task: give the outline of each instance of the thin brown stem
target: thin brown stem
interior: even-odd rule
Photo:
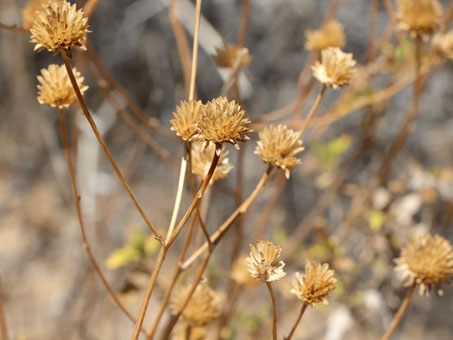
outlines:
[[[166,247],[161,247],[155,264],[149,280],[147,286],[143,300],[141,306],[132,337],[131,340],[137,340],[139,336],[147,309],[155,284],[157,277],[159,273],[168,250]]]
[[[415,291],[416,287],[416,283],[413,283],[406,296],[394,317],[390,325],[390,326],[386,332],[382,337],[380,340],[389,340],[391,336],[399,324],[407,309]]]
[[[63,110],[59,109],[61,131],[66,161],[72,189],[77,216],[81,232],[83,245],[86,252],[95,270],[108,292],[114,301],[130,320],[135,323],[136,319],[129,312],[119,299],[117,295],[107,280],[95,257],[91,250],[85,230],[85,226],[80,203],[80,198],[77,187],[76,177],[73,169],[72,160],[67,134],[65,119]],[[142,332],[146,333],[142,328]]]
[[[266,285],[267,287],[272,300],[273,318],[273,329],[272,327],[273,333],[273,340],[277,340],[277,305],[275,295],[272,286],[270,282],[266,282]]]
[[[236,219],[241,215],[245,213],[261,191],[267,182],[273,167],[269,165],[266,171],[262,176],[259,182],[252,193],[250,195],[227,219],[212,235],[211,238],[212,244],[215,245],[219,243],[222,238],[231,226]],[[208,244],[205,243],[197,249],[182,265],[182,269],[187,269],[191,264],[209,248]]]
[[[240,28],[239,26],[237,45],[241,47],[243,47],[246,45],[246,41],[248,28],[249,19],[250,7],[250,0],[242,0],[242,6],[241,15]]]
[[[88,17],[90,17],[93,13],[97,6],[99,2],[99,0],[87,0],[87,1],[84,6],[83,9],[84,14]]]
[[[375,50],[376,30],[376,23],[378,11],[378,0],[371,0],[370,9],[369,19],[368,32],[368,37],[367,54],[368,62],[372,62],[374,58],[375,54]]]
[[[121,172],[107,147],[87,107],[84,99],[81,93],[78,85],[73,73],[67,53],[65,50],[61,50],[61,54],[63,58],[67,72],[71,81],[73,87],[75,91],[83,112],[89,123],[104,152],[109,160],[116,174],[123,186],[126,190],[138,211],[146,223],[149,228],[154,234],[157,240],[162,243],[162,238],[145,213],[132,191]]]
[[[327,87],[328,86],[324,85],[323,86],[315,101],[315,102],[312,107],[306,118],[304,120],[300,129],[299,128],[299,133],[302,137],[302,135],[309,123],[313,117],[322,99],[327,88]]]
[[[16,32],[27,33],[29,33],[29,30],[28,30],[23,27],[16,25],[10,25],[0,22],[0,28],[4,28],[4,29]]]
[[[201,0],[197,0],[196,2],[195,21],[194,35],[193,46],[193,50],[192,65],[190,82],[189,97],[189,101],[194,99],[194,97],[196,77],[198,50],[198,46],[199,28],[201,12]]]
[[[285,339],[286,340],[290,340],[292,337],[303,315],[308,305],[309,304],[304,303],[294,324],[289,334]]]
[[[0,281],[0,322],[1,336],[1,340],[8,340],[8,336],[7,325],[6,323],[4,310],[3,303],[3,289],[1,279]]]

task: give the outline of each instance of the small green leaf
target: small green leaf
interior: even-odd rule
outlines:
[[[370,227],[373,231],[378,231],[382,228],[384,221],[384,215],[382,211],[380,210],[372,210],[369,215],[368,220]]]

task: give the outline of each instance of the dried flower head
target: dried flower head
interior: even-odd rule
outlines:
[[[234,281],[240,285],[247,286],[254,286],[260,283],[259,282],[259,281],[252,277],[251,276],[248,269],[247,264],[247,256],[240,256],[238,257],[237,257],[232,267],[231,273],[231,277]]]
[[[335,20],[328,20],[320,29],[312,31],[309,30],[305,32],[306,41],[305,46],[306,50],[313,50],[320,51],[330,47],[334,47],[343,48],[345,44],[345,37],[342,24]]]
[[[206,177],[212,162],[216,149],[215,144],[209,143],[205,146],[203,142],[197,142],[192,145],[192,173],[194,174],[202,180]],[[227,150],[221,152],[220,158],[217,166],[211,179],[210,184],[214,182],[225,178],[233,167],[229,160],[226,156],[229,154]]]
[[[28,30],[33,26],[37,12],[43,9],[43,6],[47,4],[53,0],[29,0],[26,5],[22,11],[22,17],[23,27]]]
[[[438,235],[433,236],[428,234],[414,238],[403,250],[400,257],[396,259],[397,265],[395,269],[400,272],[407,281],[407,285],[411,285],[415,283],[420,285],[420,295],[429,292],[434,286],[438,291],[442,296],[441,284],[447,281],[453,273],[453,253],[452,246],[449,241]]]
[[[244,68],[250,63],[251,59],[247,48],[242,47],[232,44],[226,44],[221,47],[217,48],[216,49],[215,61],[218,66],[228,68],[233,68],[236,62],[239,62],[239,68]],[[238,61],[238,58],[241,58],[240,61]]]
[[[229,101],[224,97],[218,97],[202,106],[200,110],[201,112],[197,124],[197,134],[193,138],[199,138],[203,140],[218,144],[228,142],[238,148],[237,141],[246,141],[250,138],[245,133],[251,130],[247,129],[247,124],[251,122],[247,118],[243,118],[246,112],[234,101]]]
[[[172,339],[175,340],[201,340],[205,339],[206,335],[206,328],[202,326],[196,327],[198,326],[192,326],[188,323],[184,321],[182,322],[181,322],[176,325]],[[190,327],[190,332],[189,330]]]
[[[38,94],[37,98],[40,104],[46,104],[52,107],[63,109],[68,107],[77,101],[77,97],[70,80],[64,65],[59,66],[55,64],[51,64],[47,69],[41,69],[41,75],[37,76],[38,82]],[[84,78],[77,70],[76,68],[73,68],[73,72],[82,94],[89,88],[83,84]]]
[[[200,109],[202,105],[201,101],[181,101],[179,106],[177,106],[176,110],[173,114],[175,119],[170,120],[172,125],[171,130],[175,131],[178,136],[185,140],[189,140],[193,136],[196,131],[196,123],[199,117],[200,113]]]
[[[255,152],[263,161],[284,170],[287,178],[289,177],[289,171],[295,166],[301,163],[300,159],[295,157],[299,153],[304,149],[302,145],[303,143],[300,138],[300,134],[290,129],[285,125],[280,124],[276,126],[271,125],[262,129],[259,133],[260,140],[257,142],[257,146]]]
[[[305,267],[305,274],[296,273],[296,279],[293,283],[293,288],[290,292],[294,294],[305,303],[313,306],[315,304],[321,302],[327,305],[328,303],[326,297],[328,296],[329,292],[335,289],[336,278],[334,276],[334,270],[329,270],[329,265],[326,263],[322,265],[314,261],[307,260]]]
[[[440,4],[437,0],[398,0],[398,10],[397,14],[399,21],[399,28],[410,33],[413,37],[419,36],[425,39],[430,35],[439,27],[442,12],[442,8]]]
[[[84,47],[88,30],[87,19],[81,9],[77,11],[76,4],[72,5],[65,0],[52,1],[46,4],[41,11],[36,12],[36,16],[33,25],[30,29],[31,35],[31,42],[36,44],[35,50],[45,48],[52,52],[56,52],[63,49],[69,49],[74,46]]]
[[[265,282],[272,282],[282,278],[287,274],[282,270],[285,264],[280,258],[282,247],[276,245],[270,241],[257,241],[256,247],[250,244],[250,254],[247,260],[248,271],[253,278]]]
[[[203,326],[215,320],[220,314],[222,305],[224,301],[224,295],[213,290],[205,283],[200,283],[197,287],[182,314],[183,319],[193,326]],[[172,297],[172,301],[170,308],[174,314],[176,313],[182,305],[192,286],[185,286],[176,290]]]
[[[451,29],[449,32],[445,33],[436,33],[433,38],[432,40],[432,44],[433,50],[435,54],[436,55],[442,58],[446,58],[452,60],[453,60],[453,32]]]
[[[323,84],[329,87],[336,88],[345,86],[349,83],[353,73],[356,62],[352,57],[352,54],[344,52],[338,48],[331,47],[321,51],[321,64],[318,60],[313,67],[312,65],[313,74],[316,79]]]

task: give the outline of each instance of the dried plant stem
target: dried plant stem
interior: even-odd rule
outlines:
[[[68,139],[64,113],[62,109],[59,109],[61,131],[66,161],[72,189],[76,211],[81,232],[83,245],[91,263],[102,282],[114,301],[130,320],[135,323],[136,319],[129,312],[119,299],[115,292],[108,282],[91,250],[85,230],[85,226],[80,204],[80,198],[77,187],[76,178],[73,168],[72,161]],[[142,328],[141,330],[146,333]]]
[[[187,162],[183,157],[181,160],[181,165],[180,170],[177,190],[173,212],[171,218],[170,223],[167,234],[166,242],[169,242],[168,241],[170,237],[173,232],[176,222],[177,216],[179,211],[183,190],[184,182],[184,178],[187,166]]]
[[[376,186],[382,185],[385,181],[390,171],[392,162],[404,145],[413,125],[414,122],[419,112],[419,104],[421,95],[423,88],[423,80],[421,74],[421,38],[417,36],[415,43],[415,81],[411,106],[407,112],[406,118],[401,128],[386,155],[378,172]]]
[[[254,190],[250,195],[227,219],[212,235],[211,240],[214,247],[217,244],[228,230],[236,219],[241,215],[245,213],[261,191],[267,182],[273,167],[269,165],[266,171],[262,176],[260,180]],[[200,256],[210,247],[205,243],[197,249],[182,265],[182,269],[186,269]]]
[[[289,334],[285,339],[286,340],[290,340],[292,337],[303,315],[305,311],[308,306],[308,304],[304,303],[294,324]]]
[[[90,17],[93,13],[97,6],[99,2],[99,0],[87,0],[83,8],[83,11],[87,17]]]
[[[168,250],[169,249],[165,247],[161,247],[152,272],[150,278],[148,282],[143,301],[142,302],[138,317],[136,323],[134,331],[131,340],[137,340],[139,336],[147,309],[155,284],[157,277],[159,273]]]
[[[176,42],[180,59],[183,72],[184,81],[186,93],[187,98],[189,96],[190,88],[191,63],[191,59],[189,47],[185,32],[183,27],[179,19],[178,12],[177,0],[169,0],[169,17],[173,32]]]
[[[273,314],[273,340],[277,340],[277,305],[275,295],[272,286],[270,282],[266,282],[266,285],[267,287],[272,300]]]
[[[378,0],[371,0],[370,7],[369,21],[368,30],[368,37],[367,54],[368,62],[372,62],[374,58],[375,52],[376,29],[376,22],[378,11]]]
[[[1,336],[1,340],[8,340],[8,333],[7,328],[4,311],[3,302],[3,289],[2,284],[0,279],[0,320]]]
[[[444,13],[445,13],[444,20],[441,28],[443,32],[447,31],[453,18],[453,3],[450,3],[449,7],[448,8]]]
[[[61,54],[63,58],[67,72],[71,81],[73,87],[75,91],[83,112],[89,123],[104,152],[109,160],[117,176],[124,187],[128,193],[130,197],[137,209],[149,228],[154,234],[157,240],[162,243],[162,238],[153,225],[138,202],[136,198],[117,165],[106,145],[87,107],[83,97],[81,93],[76,80],[72,71],[69,59],[65,50],[61,50]]]
[[[302,137],[302,135],[308,125],[310,121],[313,117],[322,99],[327,88],[326,85],[323,85],[323,86],[315,101],[315,102],[312,107],[306,118],[304,120],[300,129],[299,128],[299,133]]]
[[[243,47],[246,45],[246,41],[248,28],[249,19],[250,7],[250,0],[242,0],[242,4],[241,17],[238,35],[237,45],[241,47]]]
[[[10,25],[0,22],[0,28],[4,28],[4,29],[12,31],[25,33],[29,33],[29,30],[28,30],[23,27],[16,25]]]
[[[189,101],[194,99],[195,86],[196,78],[197,60],[198,56],[198,48],[199,28],[201,12],[201,0],[197,0],[196,2],[195,15],[195,26],[194,30],[193,51],[192,63],[190,83],[189,97]]]
[[[396,328],[399,324],[407,309],[414,293],[416,288],[416,283],[414,283],[409,290],[409,291],[406,296],[394,317],[394,318],[391,323],[390,326],[386,332],[380,340],[389,340]]]

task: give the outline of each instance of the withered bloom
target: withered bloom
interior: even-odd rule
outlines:
[[[221,47],[216,49],[215,61],[218,66],[228,68],[232,68],[236,63],[238,58],[241,57],[241,59],[239,62],[239,68],[244,68],[250,63],[251,59],[247,48],[242,47],[232,44],[226,44]]]
[[[237,141],[246,141],[250,138],[245,134],[250,131],[247,127],[247,124],[251,122],[246,118],[244,118],[245,112],[235,101],[228,101],[228,99],[224,97],[219,97],[210,101],[201,107],[200,111],[201,111],[197,124],[197,133],[194,138],[217,144],[228,142],[238,148]]]
[[[427,38],[439,27],[441,18],[442,10],[440,3],[436,0],[398,0],[398,10],[397,14],[399,21],[399,28],[410,33],[413,37],[419,36],[425,39]]]
[[[287,274],[282,270],[285,264],[280,258],[282,247],[276,245],[270,241],[257,241],[256,247],[250,244],[250,255],[247,260],[248,271],[253,278],[264,282],[272,282],[282,278]]]
[[[215,144],[210,143],[206,146],[202,142],[197,142],[192,145],[191,155],[192,153],[192,173],[194,174],[202,180],[206,177],[212,162],[216,149]],[[217,166],[211,179],[210,183],[226,178],[233,166],[229,161],[228,157],[227,159],[228,152],[226,150],[221,152],[220,158]]]
[[[45,104],[55,108],[63,109],[68,107],[77,101],[77,97],[70,80],[64,65],[59,66],[55,64],[51,64],[47,69],[41,69],[41,75],[37,76],[38,82],[38,94],[37,98],[40,104]],[[73,68],[73,72],[82,95],[89,87],[83,84],[84,79],[75,67]]]
[[[306,39],[305,48],[309,50],[321,51],[322,50],[330,47],[334,47],[343,48],[345,44],[345,37],[342,24],[335,20],[328,20],[319,30],[309,31],[311,30],[306,31],[305,35]]]
[[[397,265],[395,269],[400,272],[407,281],[407,285],[417,284],[420,285],[420,294],[424,294],[430,291],[433,287],[437,289],[439,294],[442,295],[441,285],[448,280],[453,273],[453,252],[452,247],[449,241],[438,235],[433,236],[428,234],[414,238],[403,250],[400,257],[396,259]]]
[[[356,61],[352,59],[352,54],[344,52],[338,48],[331,47],[321,51],[321,62],[316,61],[314,66],[312,66],[313,74],[316,79],[323,84],[334,89],[348,85],[352,76]]]
[[[289,171],[295,166],[301,163],[300,159],[295,157],[299,153],[304,150],[302,141],[300,138],[300,134],[290,129],[285,125],[280,124],[276,126],[271,125],[262,129],[259,133],[260,140],[257,142],[257,146],[255,152],[263,161],[284,170],[287,178],[289,178]]]
[[[433,38],[432,41],[432,45],[434,53],[438,56],[442,58],[446,58],[452,60],[453,60],[453,31],[450,30],[449,32],[445,33],[436,33]]]
[[[32,27],[36,16],[36,12],[37,12],[43,9],[43,6],[51,1],[57,1],[55,0],[29,0],[26,5],[22,11],[22,20],[24,28],[28,30]]]
[[[71,6],[71,4],[65,0],[59,0],[50,2],[46,5],[40,11],[36,12],[36,17],[33,25],[30,29],[31,35],[31,42],[36,44],[35,50],[45,48],[52,52],[57,52],[62,49],[67,50],[74,46],[84,47],[88,30],[87,19],[84,15],[82,9],[77,10],[75,4]]]
[[[191,325],[200,327],[209,323],[219,317],[224,299],[224,296],[210,288],[206,283],[200,283],[197,287],[182,314],[183,319]],[[190,290],[190,286],[181,287],[173,293],[171,306],[170,307],[173,313],[177,312],[181,306]]]
[[[328,304],[326,297],[328,296],[329,292],[335,289],[336,278],[334,278],[334,271],[329,269],[329,264],[324,264],[322,265],[314,261],[308,261],[307,259],[305,269],[305,274],[296,273],[296,279],[293,283],[293,288],[290,292],[294,294],[305,303],[312,306],[317,303],[322,302]]]
[[[202,105],[202,101],[181,101],[179,106],[177,106],[176,110],[173,114],[175,119],[170,120],[172,125],[171,130],[175,131],[178,136],[185,140],[189,140],[194,134],[196,130],[196,123],[199,117],[200,113],[200,108]]]

